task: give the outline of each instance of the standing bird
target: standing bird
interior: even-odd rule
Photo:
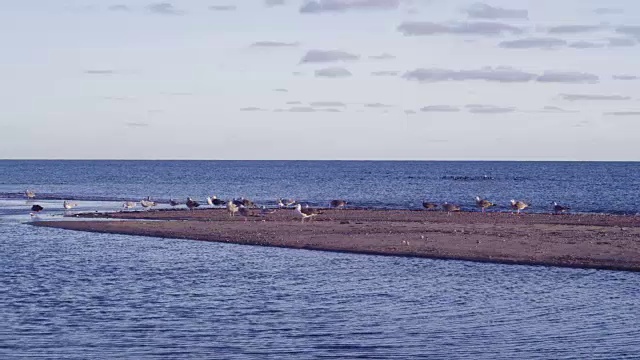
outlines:
[[[134,202],[128,201],[123,204],[123,208],[126,209],[131,209],[135,207],[136,206],[136,202]]]
[[[423,202],[422,205],[425,209],[429,210],[433,210],[437,208],[438,206],[438,204],[429,202]]]
[[[35,192],[32,191],[28,189],[26,190],[25,191],[25,195],[28,199],[32,199],[35,198],[36,195]]]
[[[233,200],[229,200],[226,206],[230,216],[232,217],[236,215],[234,214],[239,211],[239,206],[235,204]]]
[[[304,220],[308,218],[312,218],[320,214],[320,212],[312,208],[308,207],[302,208],[301,204],[297,204],[296,208],[296,212],[300,215],[302,216],[301,222],[304,223]]]
[[[495,204],[485,199],[481,199],[479,196],[476,196],[476,205],[481,208],[483,213],[486,211],[484,210],[490,207],[495,206]]]
[[[213,199],[211,197],[207,196],[206,200],[208,205],[211,206],[213,206]]]
[[[442,207],[445,212],[446,210],[449,216],[450,216],[452,212],[460,212],[461,210],[461,208],[459,206],[445,202],[446,203],[442,204]]]
[[[333,200],[330,202],[330,206],[333,208],[343,208],[347,205],[347,201],[337,199],[339,200]]]
[[[177,200],[173,199],[170,199],[169,202],[169,204],[173,207],[180,205],[180,204]]]
[[[553,205],[554,213],[557,215],[561,213],[564,213],[570,209],[569,207],[559,205],[558,203],[554,201],[552,204]]]
[[[226,204],[226,202],[224,200],[218,199],[215,195],[211,197],[212,203],[215,206],[221,206]]]
[[[77,206],[77,204],[76,203],[72,203],[65,200],[63,203],[63,207],[65,210],[69,210]]]
[[[186,202],[186,206],[190,209],[188,210],[192,210],[195,208],[199,207],[200,205],[198,202],[193,200],[189,197],[188,197]]]
[[[156,202],[150,200],[150,199],[149,195],[146,199],[140,200],[140,205],[141,203],[142,207],[147,208],[153,207],[157,205]]]
[[[36,204],[31,207],[31,209],[32,213],[29,215],[34,216],[36,215],[33,213],[37,213],[36,214],[40,212],[45,209],[43,207],[37,204]]]
[[[511,207],[513,210],[517,210],[517,214],[520,214],[521,211],[524,210],[530,206],[529,204],[523,201],[516,201],[512,199],[510,202],[511,202]]]

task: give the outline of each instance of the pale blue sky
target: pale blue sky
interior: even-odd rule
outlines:
[[[187,0],[174,2],[81,0],[70,1],[24,0],[3,2],[0,14],[0,107],[0,158],[206,159],[520,159],[543,160],[640,160],[640,20],[640,2],[633,0],[494,0],[485,2],[433,0],[285,0],[283,5],[267,6],[265,0]]]

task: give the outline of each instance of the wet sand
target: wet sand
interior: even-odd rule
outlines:
[[[528,214],[519,216],[508,213],[459,213],[450,215],[440,212],[397,210],[326,210],[314,220],[303,223],[293,210],[282,209],[273,214],[259,216],[260,210],[255,210],[255,216],[230,218],[224,209],[199,209],[194,211],[178,210],[77,214],[83,220],[49,221],[34,222],[33,225],[83,231],[198,240],[254,245],[370,254],[465,260],[487,262],[640,271],[640,217],[608,215],[560,215]],[[119,221],[122,219],[135,219],[139,221]]]

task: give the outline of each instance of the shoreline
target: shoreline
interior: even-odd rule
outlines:
[[[262,217],[258,209],[255,216],[230,218],[224,209],[199,209],[194,211],[184,210],[77,214],[72,216],[83,220],[42,221],[29,223],[35,226],[90,232],[195,240],[325,251],[497,263],[631,271],[640,271],[640,217],[611,215],[560,215],[528,214],[519,216],[506,213],[459,213],[450,215],[440,212],[401,210],[326,210],[313,221],[302,223],[292,210],[286,208]],[[119,221],[129,219],[139,221]]]

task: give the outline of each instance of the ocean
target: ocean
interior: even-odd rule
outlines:
[[[0,161],[0,358],[102,359],[209,358],[240,359],[398,358],[549,359],[636,359],[640,351],[640,273],[507,265],[334,253],[128,236],[84,233],[28,226],[30,204],[43,204],[42,220],[63,216],[62,199],[78,201],[77,211],[116,210],[124,200],[137,200],[147,196],[159,201],[190,196],[199,200],[214,194],[220,198],[245,197],[272,207],[278,197],[292,198],[317,206],[327,206],[330,199],[345,198],[354,207],[419,209],[423,200],[457,203],[472,211],[476,194],[498,203],[497,211],[508,211],[509,199],[523,199],[532,203],[531,212],[550,212],[552,200],[571,207],[573,212],[636,215],[640,209],[640,163],[538,162],[194,161]],[[28,188],[38,193],[35,201],[27,201],[22,194]]]

